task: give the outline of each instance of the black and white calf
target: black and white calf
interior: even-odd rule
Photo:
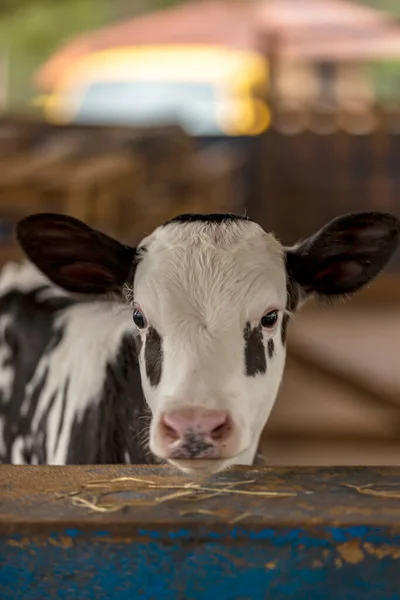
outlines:
[[[262,431],[273,406],[282,377],[285,360],[286,328],[292,313],[312,294],[322,297],[346,296],[369,283],[382,269],[399,245],[400,222],[391,215],[373,212],[347,215],[336,219],[312,237],[287,250],[252,220],[232,215],[183,215],[157,228],[135,248],[127,247],[71,217],[41,213],[20,221],[17,236],[31,263],[5,268],[0,278],[0,454],[2,462],[63,464],[68,463],[143,462],[164,458],[187,472],[214,472],[233,464],[252,464]]]

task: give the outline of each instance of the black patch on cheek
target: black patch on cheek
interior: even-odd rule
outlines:
[[[267,369],[265,350],[261,325],[258,326],[252,330],[250,323],[247,323],[243,333],[245,342],[245,363],[247,376],[254,376],[258,374],[264,374]]]
[[[269,339],[268,342],[267,346],[268,350],[268,355],[271,360],[273,356],[275,351],[275,347],[273,339]]]
[[[152,387],[156,387],[159,383],[161,379],[163,358],[162,340],[158,332],[154,328],[150,326],[147,333],[146,337],[144,355],[145,360],[146,374]]]

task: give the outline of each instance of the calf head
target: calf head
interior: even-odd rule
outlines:
[[[150,447],[154,454],[175,464],[184,471],[215,472],[231,464],[251,464],[264,426],[272,409],[282,377],[285,360],[286,327],[293,312],[311,295],[330,297],[348,295],[369,283],[383,268],[399,244],[400,222],[389,214],[369,212],[348,215],[335,219],[314,235],[291,248],[284,248],[274,237],[250,220],[232,215],[183,215],[159,227],[135,248],[126,246],[68,216],[48,214],[32,215],[18,224],[18,238],[29,259],[53,282],[71,292],[97,295],[115,291],[132,306],[132,332],[137,336],[139,361],[144,394],[151,410]]]

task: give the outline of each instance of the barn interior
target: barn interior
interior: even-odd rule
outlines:
[[[354,211],[382,211],[400,218],[400,0],[0,0],[0,267],[25,258],[15,236],[18,221],[33,213],[50,212],[71,215],[132,247],[157,226],[182,213],[238,213],[256,221],[288,247],[305,238],[337,216]],[[400,250],[370,286],[350,298],[326,304],[312,300],[297,313],[288,330],[286,370],[275,406],[264,430],[255,464],[230,468],[206,480],[191,480],[169,464],[71,464],[33,464],[32,452],[23,464],[0,464],[0,600],[132,600],[140,597],[152,600],[338,600],[399,600],[400,544]],[[3,440],[4,373],[0,372],[0,458]],[[112,429],[95,441],[106,446],[117,437]],[[16,426],[9,437],[30,444],[30,430],[19,436]],[[41,406],[48,420],[55,393]],[[41,448],[51,443],[40,429]],[[11,358],[0,348],[2,367]],[[62,393],[66,405],[68,381]]]
[[[400,217],[399,141],[400,125],[400,41],[399,8],[396,2],[328,0],[265,0],[250,2],[214,0],[171,1],[71,0],[55,5],[45,0],[22,0],[2,4],[0,26],[3,43],[0,58],[0,189],[0,263],[22,258],[14,234],[16,221],[29,213],[50,211],[71,214],[127,243],[134,243],[162,222],[185,212],[244,212],[288,246],[305,237],[339,214],[361,210],[383,210]],[[367,290],[346,301],[325,307],[312,302],[298,314],[289,331],[287,368],[279,397],[263,435],[262,450],[266,465],[399,465],[400,450],[400,255]]]

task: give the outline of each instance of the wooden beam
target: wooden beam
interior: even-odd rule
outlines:
[[[399,493],[400,469],[236,468],[201,484],[209,489],[224,488],[225,492],[206,498],[188,496],[187,479],[167,467],[19,467],[2,465],[0,469],[0,590],[2,600],[52,598],[85,598],[129,600],[140,597],[173,600],[237,599],[281,598],[292,600],[322,598],[329,600],[340,598],[364,599],[368,594],[376,600],[397,598],[400,551],[400,504],[390,494]],[[385,492],[380,497],[370,496],[372,483]],[[165,496],[184,490],[187,496],[166,500]],[[102,505],[103,512],[95,512],[85,500]],[[97,487],[87,488],[90,481],[97,483]],[[278,493],[291,495],[279,498]]]

